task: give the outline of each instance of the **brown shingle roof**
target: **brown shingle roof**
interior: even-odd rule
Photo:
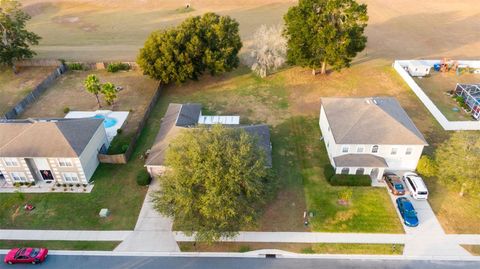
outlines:
[[[406,144],[419,145],[428,145],[425,139],[396,99],[391,97],[346,98],[321,98],[322,106],[325,111],[327,119],[336,143],[339,144],[379,144],[402,145]]]
[[[40,119],[34,120],[31,119],[27,120],[6,120],[0,121],[0,157],[79,157],[95,133],[102,124],[103,120],[99,119]]]

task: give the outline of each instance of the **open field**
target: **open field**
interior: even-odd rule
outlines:
[[[272,25],[282,22],[282,16],[290,6],[297,2],[293,0],[263,0],[259,1],[249,0],[245,1],[235,0],[198,0],[190,2],[193,8],[191,12],[183,12],[185,2],[173,0],[156,1],[152,0],[138,1],[121,0],[117,1],[106,0],[102,1],[84,0],[25,0],[21,2],[33,17],[28,27],[44,38],[36,49],[40,58],[58,58],[82,60],[133,60],[149,33],[155,30],[177,24],[188,16],[197,15],[210,11],[232,16],[240,23],[241,36],[245,46],[251,42],[253,31],[263,24]],[[410,0],[401,1],[395,0],[362,0],[368,4],[370,18],[367,33],[369,40],[366,52],[359,57],[362,61],[380,58],[391,60],[396,59],[447,57],[473,59],[480,57],[480,41],[476,32],[480,19],[477,15],[480,11],[480,7],[475,0],[452,1],[446,0],[435,1],[431,0],[420,1]]]
[[[53,86],[48,89],[35,104],[32,105],[20,116],[25,118],[30,117],[65,117],[64,109],[67,108],[72,111],[84,110],[89,111],[94,111],[99,109],[94,95],[86,91],[83,85],[85,79],[89,74],[93,74],[97,75],[102,83],[109,82],[124,88],[117,95],[117,99],[113,107],[106,105],[100,94],[99,98],[101,99],[102,109],[130,112],[126,122],[123,127],[123,132],[115,137],[109,150],[113,153],[121,153],[123,145],[128,145],[138,126],[150,101],[156,90],[158,83],[141,74],[140,71],[134,71],[111,73],[104,70],[91,70],[87,71],[70,71],[58,79]]]
[[[446,95],[445,92],[455,90],[456,84],[459,83],[465,83],[467,84],[480,82],[480,74],[472,74],[468,73],[457,76],[454,72],[445,73],[437,72],[432,72],[429,77],[421,78],[413,78],[416,82],[436,105],[449,121],[463,121],[474,120],[470,114],[463,111],[452,97]],[[459,109],[460,111],[456,112],[452,110],[454,107]]]
[[[19,73],[14,74],[11,68],[0,67],[0,116],[2,116],[20,101],[27,95],[55,69],[54,67],[27,67],[19,68]]]
[[[10,240],[0,240],[0,249],[8,249],[18,247],[25,247],[46,248],[50,250],[83,250],[96,251],[110,251],[114,249],[120,242],[112,241],[32,241]]]
[[[228,242],[208,244],[200,243],[195,244],[191,242],[178,242],[181,251],[186,252],[245,252],[263,249],[277,249],[296,253],[307,254],[360,254],[393,255],[403,255],[403,245],[381,244],[348,244],[326,243],[308,244],[310,243],[260,243],[252,242],[232,243]]]

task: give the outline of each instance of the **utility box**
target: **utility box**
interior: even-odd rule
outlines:
[[[102,208],[100,211],[99,216],[103,218],[104,218],[108,217],[110,213],[109,209],[105,208]]]

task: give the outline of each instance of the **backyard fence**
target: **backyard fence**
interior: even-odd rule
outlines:
[[[407,66],[409,61],[395,61],[393,67],[422,102],[438,122],[442,126],[444,130],[480,130],[480,121],[449,121],[437,107],[433,102],[425,93],[422,89],[413,79],[404,68],[404,66]],[[421,61],[432,65],[432,67],[434,63],[439,63],[440,61],[427,60],[429,61]],[[477,66],[480,64],[477,62],[469,61],[465,61],[472,65]]]
[[[45,91],[48,87],[52,85],[54,81],[66,71],[66,66],[62,64],[59,65],[57,64],[58,67],[46,78],[40,83],[26,96],[19,102],[10,110],[3,115],[2,118],[10,119],[14,119],[18,117],[28,106],[37,101],[37,100]],[[22,66],[26,66],[28,65],[20,65]],[[47,64],[47,62],[44,63]],[[41,65],[36,65],[39,66]],[[46,66],[48,65],[43,65]]]
[[[144,127],[150,116],[152,110],[156,104],[160,96],[162,87],[162,83],[158,83],[157,89],[148,106],[145,110],[144,114],[134,135],[125,153],[121,154],[114,154],[110,155],[106,154],[98,154],[100,163],[122,164],[126,164],[131,157],[135,149],[135,147]]]

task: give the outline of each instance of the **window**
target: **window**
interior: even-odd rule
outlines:
[[[342,174],[349,174],[349,168],[342,168],[341,173]]]
[[[357,149],[357,153],[363,153],[364,151],[364,147],[362,146],[358,146]]]
[[[377,145],[375,145],[372,147],[372,151],[370,152],[374,153],[378,153],[379,146]]]
[[[391,155],[396,155],[397,154],[397,150],[399,149],[395,148],[392,148],[391,151]]]
[[[407,148],[405,154],[406,155],[411,155],[412,153],[412,148]]]
[[[365,170],[363,169],[365,168],[357,168],[356,173],[356,175],[363,175]]]
[[[59,166],[62,167],[69,167],[73,166],[71,160],[66,158],[59,158],[58,161]]]
[[[16,158],[4,158],[4,160],[5,166],[10,167],[12,167],[19,166],[18,162]]]
[[[349,151],[349,147],[347,146],[343,146],[342,149],[343,154],[344,153],[348,153]]]
[[[10,173],[11,176],[13,181],[16,182],[26,182],[27,180],[26,175],[25,177],[25,173],[21,172],[14,172]]]
[[[77,182],[79,181],[77,173],[69,172],[64,172],[66,173],[62,173],[63,177],[65,182]]]

